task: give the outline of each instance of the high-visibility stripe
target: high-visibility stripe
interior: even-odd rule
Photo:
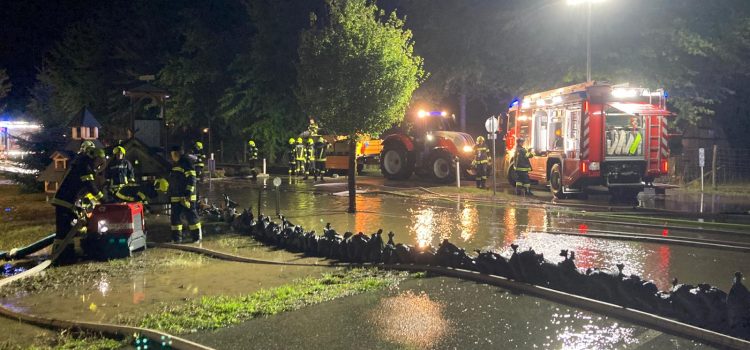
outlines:
[[[184,168],[180,167],[172,167],[171,171],[181,172],[185,172]]]
[[[50,204],[70,209],[74,209],[74,205],[73,204],[66,201],[62,200],[58,198],[52,198],[54,199],[50,200]]]
[[[205,165],[204,163],[196,163],[195,166],[202,167],[206,166]]]
[[[170,199],[171,203],[179,203],[182,199],[182,197],[171,197]]]
[[[104,195],[101,191],[99,192],[94,196],[96,200],[98,200],[102,198],[103,198]]]
[[[147,197],[143,192],[139,191],[138,193],[137,191],[137,194],[140,199],[145,201]]]
[[[193,176],[197,176],[197,174],[195,170],[188,170],[190,171],[185,171],[185,175],[186,177]]]
[[[515,168],[516,171],[527,171],[525,172],[531,171],[531,168]]]
[[[190,192],[192,192],[190,193],[194,192],[195,188],[195,186],[188,185],[187,187],[186,185],[186,189]]]
[[[189,198],[190,201],[197,201],[197,195],[193,194],[194,195],[190,195]]]
[[[183,225],[179,224],[181,225],[171,225],[171,230],[176,231],[181,231],[183,227]]]
[[[80,176],[80,180],[83,181],[94,181],[95,178],[93,174],[88,174],[86,175]]]
[[[635,155],[636,151],[638,150],[638,146],[639,146],[642,140],[641,134],[638,132],[635,137],[630,148],[629,149],[629,154],[631,155]]]
[[[201,228],[202,227],[201,223],[197,223],[197,224],[190,225],[188,226],[189,230],[196,230]]]
[[[128,196],[125,195],[119,192],[118,192],[114,195],[118,198],[122,199],[122,200],[130,202],[135,201],[135,198]]]

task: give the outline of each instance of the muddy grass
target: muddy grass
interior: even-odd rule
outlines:
[[[60,350],[65,349],[88,350],[104,350],[124,348],[131,340],[117,340],[99,337],[92,335],[73,334],[67,331],[63,331],[59,333],[40,335],[32,340],[31,343],[19,344],[11,340],[6,340],[0,341],[0,350],[19,350],[23,349],[32,350]]]
[[[172,268],[186,268],[203,266],[215,260],[202,255],[191,253],[160,249],[149,249],[136,254],[130,259],[119,259],[102,262],[83,262],[71,265],[49,268],[42,273],[22,280],[16,281],[0,290],[0,298],[29,293],[34,293],[46,291],[58,291],[63,294],[73,292],[70,286],[90,285],[103,275],[107,275],[111,278],[125,277],[145,271],[165,271]]]
[[[18,185],[0,185],[0,221],[0,251],[6,251],[16,247],[27,245],[54,232],[54,211],[53,206],[47,203],[44,194],[38,193],[21,193]]]
[[[394,287],[409,275],[402,273],[388,272],[375,269],[341,269],[333,273],[327,273],[317,279],[311,277],[300,279],[279,287],[260,290],[252,294],[237,296],[208,296],[178,304],[166,304],[159,307],[157,311],[148,313],[139,320],[131,318],[120,320],[128,323],[178,334],[195,332],[201,330],[221,328],[255,318],[269,316],[359,293]]]

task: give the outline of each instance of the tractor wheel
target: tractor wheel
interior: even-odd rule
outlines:
[[[555,163],[552,167],[550,171],[550,177],[549,179],[550,189],[554,196],[558,199],[563,199],[567,198],[567,195],[563,193],[562,176],[561,167],[559,163]]]
[[[432,154],[428,163],[429,169],[429,173],[433,179],[439,182],[444,183],[449,182],[455,178],[453,162],[451,154],[443,150],[437,150]]]
[[[383,176],[391,180],[401,180],[408,179],[412,175],[414,168],[414,163],[413,159],[410,159],[409,154],[404,145],[399,143],[390,143],[385,145],[382,151],[381,161],[380,165]]]

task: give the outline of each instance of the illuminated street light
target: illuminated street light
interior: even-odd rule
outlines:
[[[575,6],[583,4],[587,4],[587,51],[586,72],[586,76],[587,82],[591,82],[591,27],[592,5],[594,3],[601,3],[607,0],[567,0],[567,4],[571,6]]]

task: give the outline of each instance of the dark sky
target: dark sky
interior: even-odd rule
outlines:
[[[33,85],[37,69],[41,66],[44,55],[69,25],[80,19],[90,16],[94,5],[108,1],[80,0],[7,0],[2,2],[0,13],[0,68],[4,68],[8,71],[13,87],[8,103],[10,109],[20,109],[23,102],[28,95],[28,89]]]

